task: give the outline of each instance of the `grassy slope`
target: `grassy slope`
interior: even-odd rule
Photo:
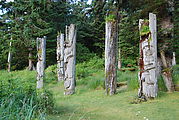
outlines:
[[[104,75],[100,72],[96,74],[93,74],[80,81],[79,79],[77,82],[77,87],[76,94],[71,96],[63,96],[63,87],[62,83],[57,84],[55,74],[47,70],[46,77],[46,82],[45,86],[53,92],[56,103],[55,108],[56,106],[57,113],[52,115],[48,115],[48,120],[88,120],[143,120],[148,118],[148,120],[177,120],[179,117],[179,92],[170,93],[160,92],[157,99],[146,102],[139,104],[131,104],[137,94],[137,90],[129,89],[120,91],[117,95],[111,96],[106,96],[102,87],[95,88],[96,90],[89,89],[89,87],[93,88],[93,86],[97,86],[98,82],[96,83],[97,80],[102,81],[104,80]],[[16,79],[20,81],[23,80],[35,82],[36,72],[25,71],[18,71],[10,73],[10,74],[4,71],[0,71],[0,76],[1,76],[0,80],[5,79]],[[120,78],[118,81],[134,80],[136,76],[136,73],[132,73],[128,72],[129,73],[123,73],[119,74],[118,78]],[[177,77],[179,74],[176,74],[175,79],[177,83],[179,77]],[[133,84],[131,88],[135,88],[136,85],[133,87],[134,84],[131,82],[128,83],[129,87],[131,83]]]
[[[54,115],[50,115],[48,119],[51,120],[106,120],[142,120],[146,118],[150,120],[177,120],[179,116],[179,94],[178,92],[172,93],[168,93],[160,92],[158,98],[144,103],[138,104],[133,104],[129,103],[136,97],[137,91],[136,90],[132,91],[125,91],[121,92],[116,95],[112,96],[107,96],[104,94],[104,90],[93,90],[82,92],[79,90],[84,88],[77,88],[77,94],[70,96],[64,96],[63,93],[63,88],[61,84],[52,84],[48,87],[53,91],[56,102],[56,110],[60,113],[58,113]]]

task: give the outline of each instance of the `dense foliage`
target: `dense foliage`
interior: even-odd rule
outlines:
[[[37,118],[41,120],[45,119],[46,115],[46,113],[50,113],[54,111],[53,110],[54,105],[52,93],[47,90],[36,90],[35,86],[36,82],[34,75],[35,72],[23,71],[19,71],[10,73],[10,74],[4,71],[1,71],[0,76],[1,74],[0,83],[0,119],[5,120],[12,120],[16,119],[23,120],[28,120]]]
[[[114,16],[108,15],[116,11],[115,10],[119,9],[119,46],[121,50],[122,64],[124,67],[129,64],[137,65],[139,40],[138,23],[138,19],[148,19],[148,13],[151,12],[157,14],[158,26],[158,36],[159,50],[164,49],[170,57],[173,51],[175,51],[178,57],[178,9],[178,5],[177,0],[174,6],[165,0],[156,0],[152,1],[148,0],[135,0],[105,1],[101,0],[97,1],[93,1],[92,4],[87,4],[87,1],[69,2],[56,0],[58,1],[55,2],[47,0],[16,0],[13,2],[6,2],[2,0],[0,4],[2,10],[6,11],[4,15],[3,13],[0,18],[0,27],[1,31],[0,36],[1,40],[0,43],[0,56],[1,62],[0,68],[2,69],[6,68],[7,55],[10,48],[8,47],[10,40],[14,43],[11,49],[13,52],[13,59],[12,63],[14,69],[22,69],[28,66],[28,47],[33,48],[34,59],[34,63],[36,63],[36,50],[35,43],[36,37],[43,37],[45,34],[47,37],[47,66],[56,63],[56,40],[57,32],[60,31],[64,33],[65,25],[68,25],[72,23],[76,24],[78,28],[77,39],[77,62],[83,62],[95,55],[91,53],[94,53],[98,56],[103,57],[104,55],[105,22],[106,16],[116,17]],[[174,22],[174,28],[166,30],[162,29],[162,21],[165,21],[166,18],[171,18],[172,25]],[[166,34],[162,31],[171,31]],[[86,55],[81,55],[84,53]]]

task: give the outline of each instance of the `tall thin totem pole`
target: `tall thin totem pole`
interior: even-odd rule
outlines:
[[[11,40],[10,42],[10,49],[8,55],[8,72],[12,71],[11,70],[11,66],[12,54],[12,42]],[[12,36],[11,39],[12,40]]]
[[[58,80],[59,82],[64,80],[64,34],[62,34],[60,33],[57,37],[57,74]]]
[[[151,98],[153,98],[157,96],[158,89],[157,80],[157,34],[156,19],[156,15],[152,13],[149,13],[149,20],[145,20],[141,19],[139,21],[140,41],[140,46],[139,44],[140,50],[140,55],[139,64],[140,68],[139,75],[139,80],[140,86],[138,94],[139,97],[145,97],[146,99]]]
[[[105,83],[106,93],[110,95],[112,95],[116,93],[116,89],[117,73],[117,55],[118,51],[117,49],[118,33],[118,24],[117,20],[113,19],[113,20],[106,21],[106,30],[105,34],[106,32],[105,39]]]
[[[64,57],[64,70],[65,74],[64,79],[64,86],[65,90],[64,93],[65,95],[69,95],[74,94],[75,90],[75,86],[76,82],[75,78],[75,74],[76,68],[75,70],[76,60],[76,36],[77,30],[75,25],[73,24],[69,25],[71,26],[66,26],[66,38],[65,42]]]
[[[43,82],[45,74],[44,70],[45,72],[46,57],[46,36],[42,37],[44,38],[37,38],[37,53],[38,57],[37,68],[37,88],[39,89],[43,87]]]

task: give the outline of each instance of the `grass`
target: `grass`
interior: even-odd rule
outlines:
[[[69,96],[64,96],[63,93],[63,89],[62,84],[52,84],[48,86],[50,90],[52,90],[54,94],[54,97],[56,101],[56,109],[58,113],[53,115],[49,115],[48,118],[50,120],[102,120],[100,119],[107,120],[144,120],[145,118],[151,120],[177,120],[178,118],[179,112],[178,107],[179,109],[179,94],[178,92],[170,93],[161,92],[159,93],[159,97],[154,100],[153,100],[139,104],[131,104],[130,102],[135,98],[137,94],[137,90],[129,91],[125,91],[121,92],[116,95],[112,96],[106,96],[104,92],[104,90],[90,90],[83,92],[79,92],[80,89],[83,89],[82,86],[77,87],[77,92],[75,95]]]
[[[160,93],[159,91],[158,96],[156,99],[145,102],[138,104],[131,104],[137,96],[138,81],[137,76],[137,72],[132,72],[128,71],[124,72],[118,72],[118,77],[117,81],[120,82],[127,81],[128,89],[118,89],[118,94],[111,96],[106,96],[102,86],[103,86],[104,75],[104,71],[93,72],[95,73],[88,74],[88,76],[83,77],[77,80],[76,94],[69,96],[63,96],[63,83],[53,84],[49,84],[48,87],[54,93],[54,97],[56,102],[56,108],[57,114],[49,115],[48,118],[50,120],[105,120],[161,120],[178,120],[179,114],[179,92],[169,93],[164,92],[165,90],[164,83],[161,77],[159,80],[159,87]],[[174,75],[173,77],[176,84],[179,80],[179,78],[175,67]]]
[[[103,60],[96,60],[94,59],[88,63],[77,64],[77,81],[76,94],[69,96],[63,96],[64,87],[63,89],[63,83],[57,83],[57,79],[55,71],[56,71],[56,66],[51,66],[46,69],[45,88],[53,92],[53,97],[55,101],[55,112],[52,114],[48,114],[47,119],[50,120],[102,120],[100,119],[107,120],[167,120],[177,120],[179,116],[179,92],[169,93],[164,92],[165,90],[164,83],[161,77],[159,80],[159,89],[160,91],[158,96],[156,99],[145,102],[138,104],[130,104],[133,102],[137,95],[138,82],[137,75],[137,71],[135,72],[125,71],[127,72],[118,72],[118,77],[117,82],[127,82],[127,88],[118,89],[117,94],[113,96],[109,96],[105,95],[105,90],[103,89],[104,81],[104,71],[101,69],[104,67],[102,63]],[[9,73],[5,71],[0,71],[0,77],[1,75],[0,81],[16,80],[18,84],[26,85],[23,83],[27,82],[35,86],[36,80],[36,72],[32,72],[24,70],[22,71],[16,71]],[[179,83],[178,66],[174,66],[174,73],[173,77],[175,85]],[[26,107],[32,107],[31,105]],[[98,63],[98,65],[94,65]]]
[[[44,120],[46,116],[45,114],[50,111],[52,111],[53,105],[53,99],[52,95],[49,91],[44,89],[40,91],[36,91],[36,78],[35,71],[30,71],[24,70],[22,71],[14,71],[10,73],[9,73],[5,71],[0,71],[0,116],[0,120],[29,120],[33,119]]]

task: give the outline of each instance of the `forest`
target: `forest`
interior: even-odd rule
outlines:
[[[179,16],[179,0],[0,0],[0,120],[178,120],[179,116]]]

